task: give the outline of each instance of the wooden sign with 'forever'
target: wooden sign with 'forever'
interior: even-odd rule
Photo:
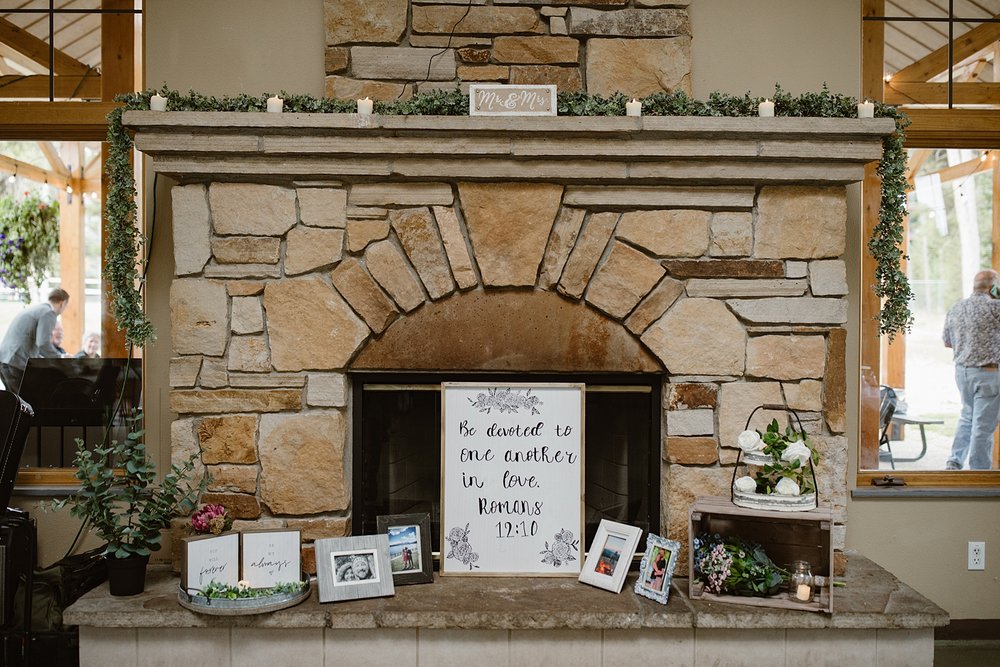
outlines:
[[[442,478],[441,527],[441,574],[488,575],[530,574],[534,576],[577,576],[580,572],[583,522],[583,470],[584,384],[502,384],[443,383],[442,388]]]

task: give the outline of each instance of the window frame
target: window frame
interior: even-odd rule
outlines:
[[[108,155],[107,133],[109,112],[121,105],[113,101],[118,94],[131,92],[137,84],[136,40],[140,38],[141,25],[144,9],[133,0],[101,0],[100,8],[92,11],[101,15],[101,102],[65,101],[0,101],[0,140],[43,141],[75,141],[102,142],[101,159],[105,165]],[[73,468],[19,468],[15,484],[16,493],[30,493],[39,487],[77,487]],[[102,356],[107,356],[107,350],[126,350],[124,335],[119,330],[108,304],[108,283],[102,279],[101,327],[102,339]],[[101,252],[103,257],[107,242],[107,228],[102,205],[102,227]],[[101,202],[105,200],[108,183],[106,174],[101,172]],[[73,11],[53,8],[50,15]],[[9,9],[7,13],[17,13],[18,9]]]
[[[873,293],[875,262],[864,249],[862,253],[859,391],[859,430],[856,482],[858,488],[871,488],[874,481],[883,479],[888,471],[877,469],[879,430],[878,382],[880,375],[882,342],[878,332],[879,299]],[[905,148],[967,148],[1000,149],[1000,109],[975,109],[953,108],[949,98],[949,108],[903,108],[912,123],[906,130]],[[885,0],[862,0],[862,98],[883,101],[885,81],[883,72],[885,31]],[[981,488],[1000,487],[1000,470],[978,471],[923,471],[901,470],[891,472],[892,477],[905,480],[908,487],[957,488]],[[866,247],[879,216],[880,184],[875,163],[866,166],[862,189],[862,249]],[[992,268],[1000,268],[1000,243],[994,243]],[[865,369],[876,381],[875,385],[866,384]],[[993,239],[1000,240],[1000,231],[994,221]],[[876,469],[862,467],[874,457]],[[1000,447],[995,443],[994,461]]]

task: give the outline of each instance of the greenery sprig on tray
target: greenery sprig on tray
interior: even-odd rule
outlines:
[[[109,114],[110,157],[106,168],[110,179],[106,212],[108,231],[106,270],[111,289],[112,312],[127,341],[140,347],[154,338],[154,330],[142,309],[143,273],[146,260],[143,256],[144,241],[136,227],[135,184],[130,160],[132,141],[120,119],[124,110],[149,110],[149,98],[156,92],[167,98],[167,111],[264,112],[270,93],[217,98],[190,91],[187,95],[165,88],[129,94],[115,98],[124,105]],[[882,180],[879,219],[867,247],[876,264],[874,292],[883,302],[878,318],[880,333],[892,339],[895,334],[908,330],[913,320],[909,304],[913,297],[906,274],[901,270],[903,222],[906,211],[906,155],[903,145],[908,118],[898,108],[875,102],[875,116],[894,119],[897,132],[883,139],[883,154],[877,170]],[[682,92],[658,93],[642,98],[644,116],[694,116],[755,117],[762,98],[746,94],[739,96],[713,92],[706,101],[696,100]],[[822,91],[794,96],[777,86],[773,97],[776,116],[803,117],[856,118],[857,98],[831,93],[824,84]],[[406,100],[375,101],[374,113],[385,115],[436,115],[459,116],[468,114],[468,96],[457,90],[422,93]],[[558,94],[558,114],[564,116],[624,116],[627,97],[619,92],[606,97],[579,92]],[[285,113],[356,113],[357,102],[283,93]]]
[[[199,591],[201,596],[211,599],[225,599],[229,600],[262,598],[280,594],[294,594],[303,590],[309,584],[304,581],[280,583],[272,587],[264,588],[252,588],[245,582],[241,582],[236,586],[231,586],[213,581]]]

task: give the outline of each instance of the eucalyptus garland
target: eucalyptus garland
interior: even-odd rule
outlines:
[[[112,312],[127,341],[140,347],[154,338],[154,331],[142,308],[142,273],[147,260],[142,253],[144,242],[136,225],[135,185],[130,159],[133,142],[120,121],[124,110],[149,110],[149,98],[156,92],[167,98],[168,111],[241,112],[265,112],[269,93],[218,98],[193,92],[184,95],[165,87],[158,91],[147,91],[120,96],[116,99],[124,105],[109,114],[110,157],[106,168],[110,182],[106,212],[108,235],[106,269],[111,289]],[[897,132],[883,139],[883,154],[876,173],[881,177],[881,196],[879,220],[868,242],[868,249],[876,264],[874,292],[883,302],[878,318],[880,333],[890,337],[908,330],[913,320],[909,304],[913,297],[906,274],[901,270],[903,231],[903,219],[906,214],[906,153],[903,146],[908,118],[897,108],[876,102],[874,116],[894,119]],[[713,92],[706,101],[695,100],[682,92],[658,92],[641,99],[644,116],[692,116],[755,117],[762,98],[747,94],[737,96]],[[831,93],[824,84],[822,91],[794,96],[777,86],[773,98],[776,116],[854,118],[857,113],[857,98]],[[386,115],[468,115],[469,97],[456,90],[421,93],[407,100],[375,101],[375,113]],[[627,97],[619,92],[607,97],[575,92],[558,94],[558,114],[565,116],[624,116]],[[355,113],[356,102],[282,93],[286,113]]]

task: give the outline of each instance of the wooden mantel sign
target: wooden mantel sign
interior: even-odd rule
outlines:
[[[583,558],[584,384],[504,384],[442,383],[442,428],[441,575],[489,575],[578,576]]]
[[[544,115],[553,116],[557,115],[556,85],[516,85],[494,84],[472,84],[469,89],[470,107],[470,116],[480,115],[495,116],[539,116]]]

